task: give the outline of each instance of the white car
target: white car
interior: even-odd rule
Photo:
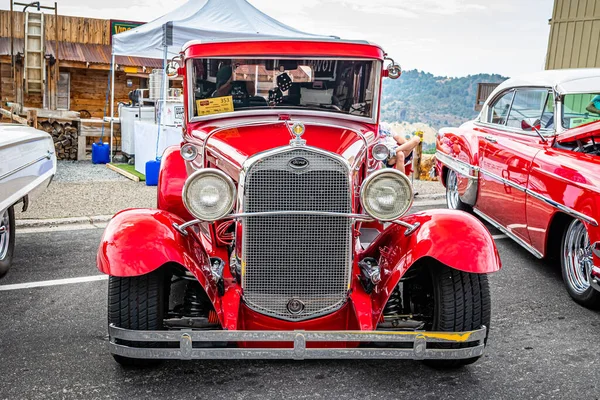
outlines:
[[[26,210],[31,200],[48,186],[56,172],[56,156],[52,137],[47,133],[27,126],[15,124],[0,124],[0,278],[6,274],[11,265],[13,256],[15,239],[15,225],[14,208],[17,204],[22,203],[22,209]]]

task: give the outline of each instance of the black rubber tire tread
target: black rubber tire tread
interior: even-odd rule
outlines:
[[[0,261],[0,278],[4,277],[8,272],[12,264],[13,257],[14,251],[16,234],[15,233],[15,225],[14,206],[12,206],[8,208],[9,218],[9,226],[10,224],[9,233],[9,246],[6,255],[4,259]]]
[[[159,269],[143,276],[123,278],[110,276],[109,280],[108,297],[108,322],[122,328],[136,330],[163,330],[163,320],[165,312],[165,284],[163,272]],[[136,359],[113,355],[116,361],[124,366],[134,366],[138,367],[158,364],[156,360]],[[141,348],[146,343],[141,343],[136,345]],[[146,346],[153,346],[151,342]]]
[[[462,202],[459,197],[456,209],[457,210],[463,211],[469,213],[473,213],[473,207],[463,202]],[[447,200],[448,193],[448,189],[447,185],[445,185],[446,193],[446,204],[450,210],[450,207]],[[448,175],[452,170],[448,169],[446,173],[446,177],[445,182],[447,182],[447,179]]]
[[[584,307],[595,310],[600,310],[600,291],[598,291],[591,286],[587,290],[580,294],[577,293],[572,290],[569,285],[566,271],[565,262],[563,255],[567,231],[572,222],[567,224],[563,233],[562,237],[559,257],[560,259],[561,273],[566,290],[573,300]]]
[[[485,325],[487,329],[485,343],[489,334],[491,315],[491,299],[487,275],[462,272],[442,265],[433,265],[430,269],[434,288],[435,310],[432,330],[453,332],[466,331],[478,329]],[[474,357],[469,359],[455,360],[426,360],[425,364],[438,368],[455,368],[473,363],[481,357]],[[450,345],[439,345],[440,348],[460,348],[465,346],[461,344],[454,344]]]

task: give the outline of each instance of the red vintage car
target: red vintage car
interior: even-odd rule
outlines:
[[[97,258],[98,269],[110,275],[108,298],[110,350],[119,363],[145,363],[152,359],[313,358],[405,358],[425,360],[436,366],[458,366],[476,361],[484,352],[490,321],[490,296],[487,275],[501,268],[497,251],[487,228],[473,216],[456,211],[436,210],[408,215],[413,195],[409,179],[399,171],[381,168],[388,151],[377,139],[382,79],[400,77],[400,68],[392,62],[385,69],[386,55],[380,47],[366,42],[275,40],[187,44],[183,49],[178,70],[184,80],[186,121],[181,145],[167,149],[162,158],[157,209],[128,209],[115,215],[103,235]]]
[[[600,308],[600,228],[598,224],[600,215],[600,69],[546,71],[505,81],[489,96],[478,118],[459,127],[442,129],[437,136],[436,170],[446,188],[448,208],[473,212],[500,230],[539,258],[547,257],[561,263],[563,278],[568,292],[577,302],[592,308]]]

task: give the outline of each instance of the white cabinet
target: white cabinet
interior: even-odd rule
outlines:
[[[135,153],[134,125],[135,121],[155,122],[155,107],[150,106],[136,107],[130,107],[122,106],[119,111],[121,131],[121,140],[122,152],[128,155],[134,155]]]

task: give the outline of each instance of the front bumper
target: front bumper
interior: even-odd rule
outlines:
[[[367,331],[235,331],[217,330],[139,331],[119,328],[111,324],[109,330],[111,353],[125,357],[143,359],[291,359],[299,360],[310,359],[450,359],[466,359],[482,355],[485,347],[486,327],[477,330],[464,332]],[[287,342],[294,345],[289,348],[248,348],[224,347],[224,342],[233,344],[237,342]],[[307,348],[310,342],[360,343],[359,348]],[[413,346],[406,348],[382,348],[375,345],[382,342],[389,343],[407,343]],[[429,344],[468,344],[472,347],[460,348],[430,348]],[[116,340],[135,342],[150,342],[143,345],[157,347],[135,347],[117,344]],[[194,347],[194,343],[203,343],[201,348]],[[210,347],[211,343],[221,347]],[[179,347],[173,347],[177,342]]]

